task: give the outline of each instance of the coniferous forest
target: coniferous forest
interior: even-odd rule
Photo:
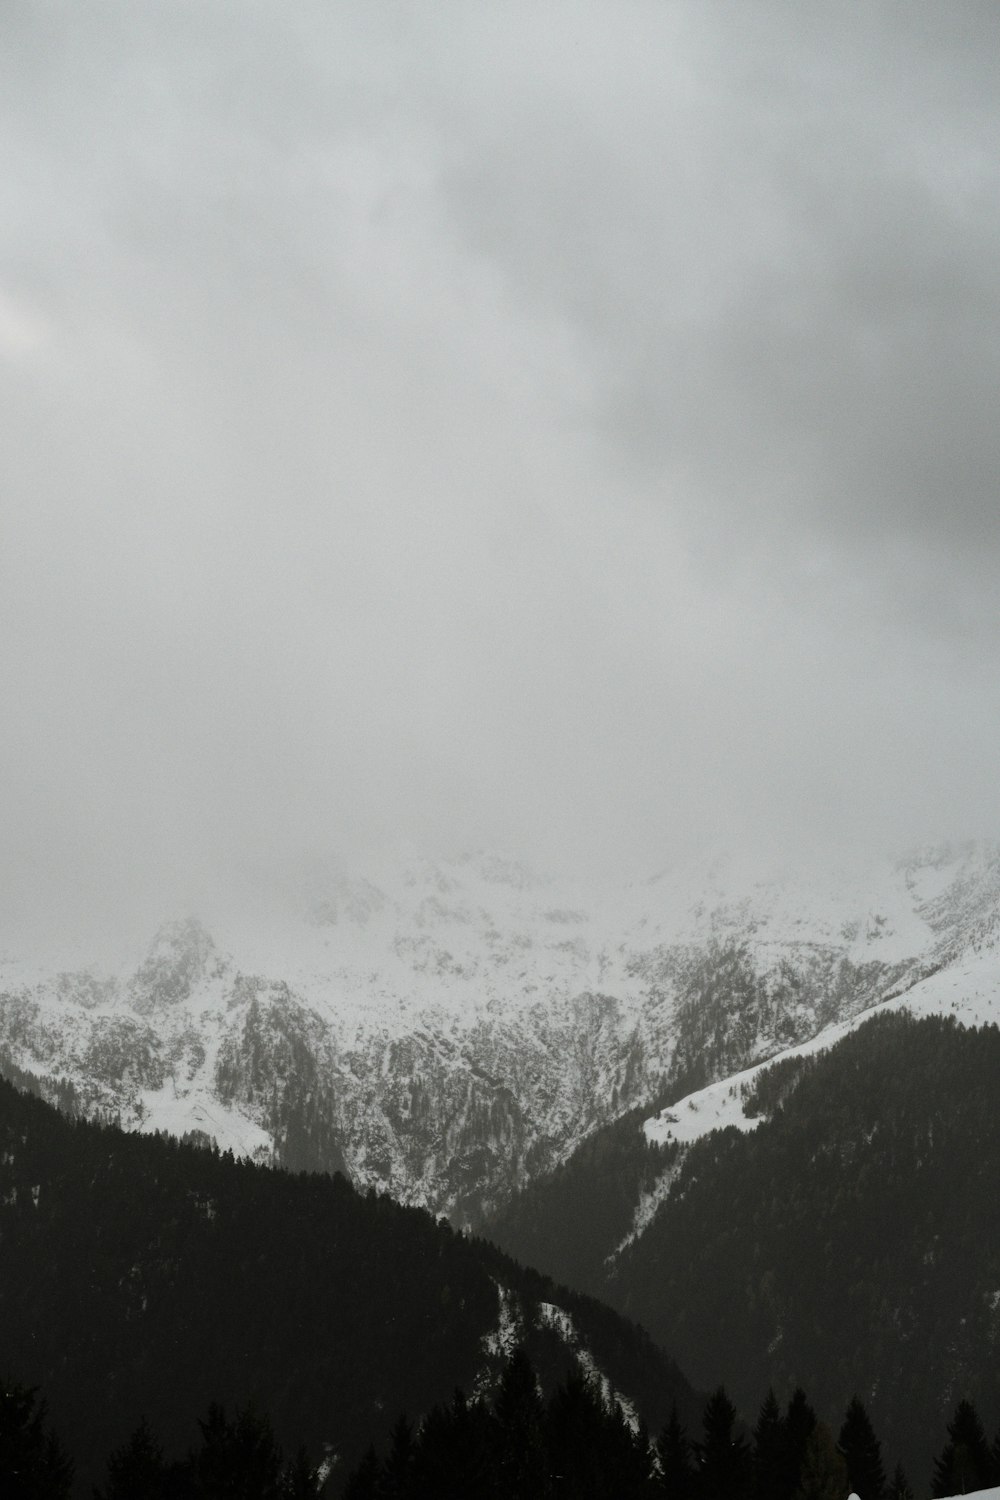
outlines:
[[[557,1304],[610,1379],[652,1415],[675,1401],[692,1420],[698,1399],[676,1366],[639,1330],[599,1303],[553,1284],[482,1241],[469,1240],[421,1210],[404,1208],[384,1196],[358,1194],[342,1177],[277,1171],[191,1145],[64,1117],[48,1104],[0,1079],[0,1375],[44,1397],[52,1424],[74,1459],[80,1495],[99,1482],[108,1454],[121,1447],[145,1417],[170,1456],[184,1455],[195,1423],[214,1406],[266,1413],[279,1447],[350,1467],[370,1443],[383,1443],[401,1410],[417,1417],[461,1387],[470,1393],[502,1365],[501,1314],[506,1308],[506,1338],[520,1338],[549,1390],[574,1366],[574,1355],[539,1310]]]
[[[145,1417],[106,1461],[101,1481],[90,1491],[94,1500],[290,1500],[336,1495],[351,1500],[570,1500],[844,1500],[850,1492],[865,1500],[915,1500],[915,1495],[950,1496],[1000,1484],[1000,1433],[991,1445],[973,1403],[959,1401],[928,1481],[915,1490],[899,1463],[889,1475],[878,1436],[859,1397],[849,1402],[838,1431],[822,1422],[800,1387],[783,1408],[769,1389],[752,1430],[747,1430],[723,1386],[704,1402],[700,1424],[689,1436],[674,1404],[657,1434],[602,1392],[598,1383],[575,1370],[546,1398],[526,1351],[517,1348],[504,1365],[490,1399],[471,1400],[460,1390],[413,1423],[401,1411],[379,1452],[373,1443],[349,1473],[299,1450],[286,1460],[267,1415],[249,1405],[230,1414],[216,1402],[195,1425],[196,1439],[181,1456],[169,1455]],[[0,1386],[0,1492],[9,1500],[72,1500],[75,1463],[48,1422],[46,1405],[37,1392],[8,1380]]]
[[[677,1495],[680,1500],[842,1500],[850,1487],[866,1500],[959,1494],[1000,1482],[1000,1387],[993,1360],[998,1254],[1000,1034],[893,1015],[870,1022],[825,1055],[765,1070],[744,1102],[760,1129],[707,1136],[679,1162],[666,1204],[640,1241],[619,1257],[613,1292],[711,1396],[705,1401],[643,1330],[591,1297],[570,1291],[494,1247],[382,1196],[358,1194],[342,1177],[277,1171],[197,1146],[68,1117],[22,1088],[0,1081],[0,1316],[4,1333],[0,1493],[48,1496],[284,1496],[317,1493],[354,1496]],[[587,1380],[583,1348],[608,1380]],[[578,1332],[576,1348],[558,1333],[560,1318]],[[608,1159],[627,1153],[624,1131]]]
[[[874,1017],[826,1053],[776,1064],[759,1076],[742,1107],[761,1122],[750,1134],[731,1129],[706,1136],[687,1151],[647,1146],[638,1122],[628,1121],[592,1140],[552,1178],[534,1183],[488,1230],[510,1252],[601,1297],[641,1323],[703,1389],[722,1379],[744,1413],[771,1384],[782,1398],[804,1384],[824,1413],[840,1411],[856,1392],[864,1398],[889,1448],[916,1477],[928,1471],[937,1437],[956,1399],[966,1395],[989,1413],[1000,1408],[1000,1369],[995,1358],[1000,1280],[1000,1036],[996,1028],[966,1029],[949,1019],[889,1014]],[[669,1169],[672,1175],[665,1200],[643,1235],[607,1260],[630,1226],[618,1184],[627,1179],[648,1186]]]

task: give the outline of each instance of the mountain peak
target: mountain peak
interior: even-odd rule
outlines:
[[[213,938],[197,917],[189,917],[164,923],[156,933],[145,958],[136,971],[129,986],[132,1008],[143,1016],[162,1006],[173,1006],[188,999],[194,989],[205,977],[217,955]]]

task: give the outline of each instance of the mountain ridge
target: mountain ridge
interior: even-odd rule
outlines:
[[[449,862],[420,859],[354,876],[336,873],[315,881],[291,920],[205,924],[190,916],[167,924],[127,962],[56,967],[9,954],[0,960],[0,1046],[11,1062],[48,1080],[69,1079],[83,1112],[119,1118],[127,1127],[199,1133],[242,1156],[331,1170],[475,1225],[526,1184],[560,1164],[593,1131],[673,1090],[679,1080],[720,1080],[817,1038],[891,998],[945,1013],[959,993],[988,1019],[1000,1008],[1000,853],[994,844],[925,849],[863,869],[792,868],[763,875],[719,856],[626,888],[542,879],[517,862],[482,854]]]

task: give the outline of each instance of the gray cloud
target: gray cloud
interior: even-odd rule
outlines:
[[[555,863],[641,872],[708,841],[888,840],[995,830],[997,471],[996,13],[992,6],[662,6],[208,7],[164,4],[7,6],[0,66],[0,127],[9,150],[0,190],[0,688],[4,696],[1,901],[11,923],[33,910],[155,909],[264,867],[405,837],[432,844],[501,842]]]

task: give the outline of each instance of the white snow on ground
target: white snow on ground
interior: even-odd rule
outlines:
[[[498,1320],[496,1326],[484,1335],[481,1341],[484,1363],[473,1384],[472,1396],[474,1400],[484,1400],[495,1387],[498,1363],[506,1363],[523,1339],[523,1317],[514,1295],[499,1282],[495,1282],[498,1294]]]
[[[899,1001],[872,1008],[854,1020],[829,1027],[804,1044],[780,1053],[759,1064],[710,1085],[666,1108],[644,1123],[644,1134],[651,1143],[661,1144],[672,1141],[687,1145],[715,1130],[733,1126],[742,1131],[753,1131],[761,1122],[761,1117],[748,1117],[743,1112],[743,1085],[749,1087],[764,1069],[783,1059],[813,1055],[827,1050],[878,1011],[902,1008]]]
[[[947,1500],[1000,1500],[1000,1487],[971,1492],[960,1496],[947,1497]]]
[[[630,1230],[609,1255],[605,1257],[606,1262],[611,1262],[631,1243],[641,1235],[652,1221],[661,1205],[666,1199],[679,1172],[679,1162],[665,1170],[650,1189],[641,1193]]]
[[[903,995],[866,1010],[852,1020],[828,1027],[808,1042],[775,1055],[768,1060],[689,1095],[645,1122],[644,1131],[648,1141],[660,1144],[670,1141],[688,1144],[716,1129],[733,1126],[745,1132],[755,1129],[762,1121],[743,1114],[741,1085],[751,1085],[762,1070],[783,1059],[813,1055],[827,1050],[878,1013],[906,1011],[917,1017],[952,1015],[965,1026],[981,1026],[1000,1021],[1000,951],[988,949],[966,953],[961,959],[916,984]]]
[[[643,1125],[647,1141],[657,1144],[672,1142],[688,1144],[713,1131],[731,1126],[747,1131],[755,1129],[760,1120],[748,1118],[742,1111],[741,1082],[752,1080],[760,1069],[755,1067],[713,1084],[664,1109]]]
[[[215,1139],[220,1151],[231,1150],[236,1158],[244,1157],[270,1159],[272,1148],[272,1136],[241,1114],[226,1108],[204,1089],[179,1095],[173,1082],[169,1082],[159,1091],[145,1090],[140,1094],[141,1119],[135,1126],[144,1132],[165,1131],[179,1138],[190,1130],[201,1130]]]
[[[964,1025],[973,1027],[1000,1023],[1000,951],[993,948],[970,950],[936,973],[921,981],[903,996],[877,1009],[906,1009],[916,1016],[952,1015]]]
[[[553,1329],[572,1352],[585,1376],[596,1385],[605,1404],[609,1407],[617,1406],[633,1432],[638,1432],[640,1424],[638,1413],[629,1399],[614,1387],[609,1379],[598,1367],[591,1353],[583,1342],[571,1316],[555,1304],[543,1302],[539,1304],[540,1317],[544,1325]]]
[[[523,1337],[523,1319],[513,1294],[499,1283],[496,1283],[499,1301],[498,1322],[494,1330],[485,1335],[483,1341],[484,1350],[487,1354],[508,1359],[514,1352]]]

